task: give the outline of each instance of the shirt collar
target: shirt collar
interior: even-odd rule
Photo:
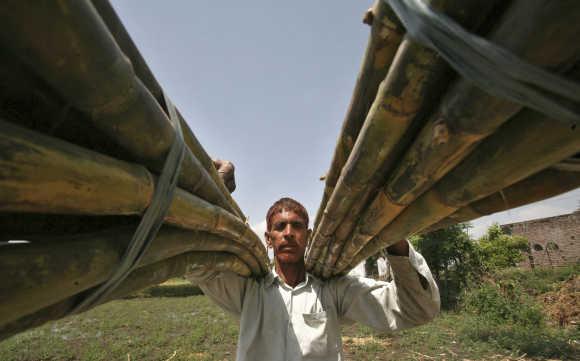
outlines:
[[[266,286],[272,286],[277,282],[286,287],[291,288],[291,287],[285,284],[285,283],[277,273],[275,269],[275,266],[273,266],[268,274],[265,278],[265,282]],[[304,281],[295,287],[294,290],[296,290],[305,286],[311,283],[311,282],[318,281],[317,278],[307,272],[306,271],[306,276]]]

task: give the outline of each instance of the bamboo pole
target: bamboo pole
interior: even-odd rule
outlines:
[[[381,230],[351,261],[349,266],[339,271],[344,271],[349,267],[353,267],[361,261],[391,244],[412,234],[419,232],[445,218],[471,203],[497,192],[530,176],[550,166],[574,155],[580,151],[580,132],[533,111],[525,109],[505,124],[496,132],[479,145],[472,153],[442,179],[430,190],[421,196],[401,213],[393,222]]]
[[[0,85],[0,119],[47,134],[84,147],[98,151],[118,159],[127,159],[127,152],[105,135],[90,122],[87,116],[66,103],[59,94],[35,74],[31,68],[21,62],[4,48],[0,46]]]
[[[344,228],[348,225],[354,225],[359,214],[350,210],[360,210],[368,199],[365,195],[370,195],[383,182],[388,171],[394,164],[415,134],[424,119],[424,115],[434,107],[451,79],[452,73],[450,67],[435,51],[415,43],[406,37],[399,48],[385,80],[382,83],[348,160],[342,170],[341,175],[330,199],[313,238],[313,245],[317,242],[326,243],[331,240],[328,250],[328,257],[320,256],[318,261],[322,263],[322,276],[328,279],[347,238],[351,231]],[[431,4],[469,29],[477,29],[496,5],[491,1],[484,4],[477,0],[440,0]],[[331,237],[341,224],[343,237]]]
[[[123,52],[130,60],[137,76],[143,83],[155,98],[159,104],[165,104],[163,90],[136,46],[108,0],[90,0],[96,9],[117,43]],[[237,215],[243,218],[243,213],[228,191],[218,174],[214,166],[211,158],[204,149],[179,111],[177,110],[178,117],[180,121],[182,131],[185,142],[194,155],[199,161],[218,187]]]
[[[566,163],[560,163],[516,183],[502,190],[487,197],[472,203],[458,210],[421,233],[429,232],[455,224],[469,221],[480,217],[518,207],[553,197],[580,187],[580,169],[574,170],[559,169],[558,167],[562,165],[567,168]]]
[[[361,67],[353,93],[335,149],[330,169],[325,178],[325,187],[321,204],[315,219],[315,228],[322,216],[329,198],[340,175],[341,169],[347,160],[356,140],[360,130],[377,92],[380,83],[386,75],[389,67],[402,40],[405,30],[390,7],[383,0],[376,0],[367,13],[364,21],[371,26],[368,44],[362,62]]]
[[[375,235],[395,218],[420,195],[432,186],[472,151],[477,143],[492,133],[504,122],[521,109],[521,105],[491,96],[465,80],[460,79],[447,92],[437,110],[433,113],[413,144],[405,154],[387,180],[384,187],[362,216],[356,227],[355,232],[345,247],[337,264],[338,269],[346,267],[352,257]],[[580,12],[580,2],[553,2],[542,0],[516,1],[506,11],[499,26],[490,33],[490,39],[528,61],[555,71],[567,71],[580,55],[580,44],[575,40],[580,36],[575,15]]]
[[[34,236],[41,234],[49,235],[52,237],[64,236],[74,234],[97,232],[104,229],[115,228],[125,226],[137,227],[140,220],[140,216],[133,216],[111,215],[105,216],[83,215],[50,214],[9,212],[0,212],[0,228],[2,231],[0,235],[0,242],[19,239],[26,240]]]
[[[31,243],[23,244],[10,244],[3,247],[3,251],[0,255],[0,325],[10,322],[106,281],[112,271],[119,264],[134,231],[133,226],[85,235],[76,235],[36,242],[32,239]],[[141,267],[192,251],[225,251],[235,255],[251,269],[259,269],[259,265],[247,249],[232,241],[209,233],[186,231],[166,226],[153,241],[137,267]],[[51,236],[43,235],[36,238],[46,238]]]
[[[96,126],[132,154],[132,160],[142,163],[155,172],[161,169],[167,152],[175,137],[175,132],[162,108],[135,74],[130,61],[121,51],[94,8],[88,1],[49,2],[41,6],[31,1],[14,1],[5,2],[0,10],[0,17],[5,29],[0,36],[0,43],[20,58],[76,108],[90,116]],[[189,148],[184,159],[179,181],[181,187],[235,214],[235,211]]]
[[[102,300],[101,304],[128,295],[145,287],[161,283],[171,278],[194,272],[199,275],[204,273],[209,275],[215,272],[231,271],[246,277],[251,274],[246,265],[234,256],[226,253],[216,252],[190,252],[140,268],[132,272],[106,299]],[[73,308],[86,294],[81,293],[58,302],[6,324],[0,326],[0,341],[17,333],[43,324],[49,321],[58,319],[68,315]]]
[[[150,203],[154,189],[153,177],[144,167],[114,159],[50,137],[0,121],[0,211],[42,213],[110,215],[140,215]],[[186,229],[207,231],[230,238],[249,248],[257,258],[262,269],[253,271],[257,273],[266,272],[268,268],[268,260],[266,251],[256,234],[236,216],[178,188],[173,201],[165,218],[166,222]]]

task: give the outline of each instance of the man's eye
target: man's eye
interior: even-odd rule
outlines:
[[[301,229],[305,228],[305,224],[301,222],[293,222],[292,224],[293,228],[300,229]]]
[[[279,231],[284,229],[286,225],[285,223],[278,223],[274,225],[274,229]]]

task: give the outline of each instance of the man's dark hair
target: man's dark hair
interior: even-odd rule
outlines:
[[[266,216],[267,226],[267,231],[271,231],[271,220],[275,213],[281,213],[283,210],[292,211],[294,212],[304,219],[304,220],[308,229],[309,217],[307,212],[305,208],[302,204],[297,201],[293,199],[288,197],[284,197],[275,202],[269,209]]]

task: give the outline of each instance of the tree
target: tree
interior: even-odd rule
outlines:
[[[467,223],[462,223],[454,225],[422,235],[413,237],[411,241],[415,247],[425,258],[436,280],[440,280],[444,272],[451,270],[465,276],[460,278],[466,278],[470,270],[479,265],[476,246],[469,237],[467,231],[471,226]]]
[[[481,256],[482,263],[486,271],[492,271],[515,266],[524,259],[524,252],[529,252],[529,244],[527,238],[520,236],[513,236],[508,234],[503,231],[500,225],[496,223],[489,227],[486,234],[478,240]]]
[[[464,223],[455,225],[428,233],[423,235],[412,237],[411,241],[415,247],[424,257],[441,289],[442,303],[445,306],[454,306],[457,300],[457,296],[460,290],[464,288],[471,279],[479,277],[482,271],[478,247],[470,238],[467,231],[472,226]]]

